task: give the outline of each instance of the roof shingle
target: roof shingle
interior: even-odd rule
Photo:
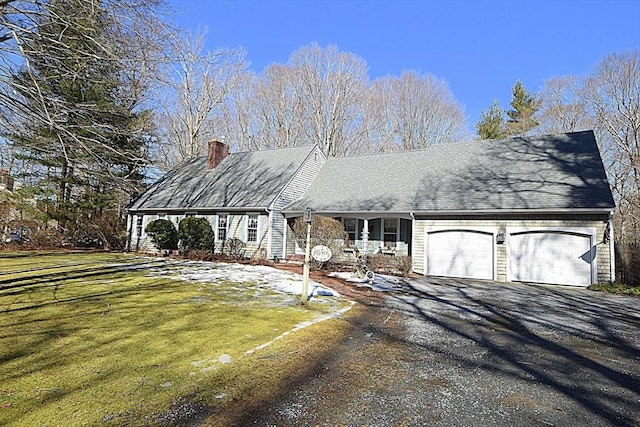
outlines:
[[[610,209],[615,206],[593,133],[586,131],[559,135],[437,145],[423,151],[405,152],[341,158],[329,158],[303,198],[287,207],[288,212],[302,211],[309,205],[319,212],[428,212],[525,210]]]
[[[165,175],[132,203],[129,209],[133,211],[139,210],[184,209],[267,208],[295,173],[314,148],[310,146],[303,147],[249,152],[232,153],[213,169],[207,169],[207,160],[206,156],[189,159]]]

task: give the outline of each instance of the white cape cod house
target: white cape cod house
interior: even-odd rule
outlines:
[[[611,215],[615,206],[593,132],[587,131],[558,135],[437,145],[425,150],[327,159],[316,146],[228,154],[228,147],[219,142],[211,142],[208,156],[189,160],[168,173],[129,206],[129,234],[131,250],[155,250],[143,230],[148,222],[163,217],[177,223],[187,215],[206,217],[212,225],[217,243],[234,236],[246,242],[249,256],[257,252],[270,259],[282,259],[296,254],[298,249],[291,230],[292,221],[310,207],[318,214],[336,218],[343,222],[350,239],[362,252],[412,256],[413,272],[427,275],[587,286],[593,283],[612,280],[615,275]]]

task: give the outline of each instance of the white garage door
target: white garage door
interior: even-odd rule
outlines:
[[[557,231],[540,231],[532,232],[510,233],[508,241],[509,272],[510,280],[542,283],[587,286],[592,283],[592,271],[595,252],[592,253],[591,234],[580,234]]]
[[[444,231],[427,232],[427,248],[426,255],[427,275],[460,277],[494,280],[494,254],[493,233],[463,230],[444,230]]]

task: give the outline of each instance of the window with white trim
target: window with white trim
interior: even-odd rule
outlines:
[[[228,219],[228,215],[226,214],[220,214],[218,215],[217,226],[217,239],[218,241],[222,241],[226,240],[227,236]]]
[[[356,239],[357,231],[357,219],[353,218],[345,218],[343,221],[344,228],[346,232],[348,235],[349,240],[352,244],[355,243]]]
[[[143,216],[137,216],[136,221],[136,236],[140,237],[141,235],[142,237],[143,221]]]
[[[398,221],[396,217],[392,219],[384,219],[383,228],[383,241],[391,243],[391,242],[395,243],[398,239],[397,240],[398,234]]]
[[[258,215],[248,215],[247,228],[247,242],[251,242],[252,243],[257,242],[258,230]]]

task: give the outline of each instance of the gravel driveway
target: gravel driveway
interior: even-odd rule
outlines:
[[[399,290],[385,294],[385,298],[359,298],[365,308],[351,318],[351,333],[329,359],[321,362],[314,373],[294,387],[285,398],[247,416],[242,425],[313,426],[472,426],[560,426],[579,425],[602,426],[640,426],[640,299],[554,286],[540,286],[429,278],[410,280]]]

